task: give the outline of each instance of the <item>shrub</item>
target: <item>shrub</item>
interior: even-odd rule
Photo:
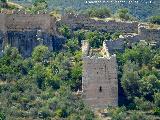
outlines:
[[[154,115],[160,116],[160,108],[158,107],[154,108],[153,111]]]
[[[0,112],[0,120],[6,120],[6,117],[4,113]]]
[[[154,96],[154,102],[156,106],[160,107],[160,93],[155,93]]]
[[[152,119],[143,113],[138,111],[135,111],[131,113],[129,119],[130,120],[150,120]]]
[[[119,9],[116,13],[117,15],[116,16],[121,19],[124,20],[130,20],[131,19],[128,9],[122,8],[124,9]]]
[[[160,16],[153,16],[149,18],[149,22],[153,23],[154,24],[159,24],[160,26]]]
[[[125,107],[120,107],[122,108],[118,108],[110,109],[109,112],[110,117],[111,115],[112,120],[124,120],[127,116],[126,111],[125,113],[126,109]]]
[[[111,15],[111,14],[110,10],[106,7],[102,7],[98,8],[89,8],[86,12],[86,13],[89,17],[93,17],[104,18],[112,16]]]
[[[143,98],[141,98],[135,97],[134,101],[136,105],[136,108],[139,110],[149,110],[153,109],[154,106],[153,103],[152,103],[149,101],[147,101]]]

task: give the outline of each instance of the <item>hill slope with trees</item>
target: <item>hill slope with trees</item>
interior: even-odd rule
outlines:
[[[151,16],[156,15],[160,13],[160,1],[158,0],[152,0],[152,4],[151,2],[150,4],[148,0],[137,0],[140,2],[138,3],[128,3],[128,0],[123,0],[127,2],[126,3],[110,2],[104,3],[86,4],[86,0],[47,0],[45,1],[49,4],[48,5],[49,10],[56,9],[58,9],[62,11],[67,8],[72,8],[76,10],[84,10],[91,7],[101,7],[105,6],[111,9],[111,11],[115,12],[117,9],[124,8],[128,8],[132,15],[142,19],[145,19]],[[28,0],[21,0],[22,1],[23,1],[22,4],[25,4],[26,1],[28,5],[28,1],[29,2],[33,3],[38,0],[31,0],[33,1]],[[19,4],[20,2],[20,0],[19,0],[18,1]],[[115,0],[111,0],[109,1],[113,1]],[[12,0],[15,1],[16,3],[16,0]]]

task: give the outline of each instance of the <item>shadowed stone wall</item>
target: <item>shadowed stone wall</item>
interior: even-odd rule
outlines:
[[[149,25],[145,24],[140,24],[139,27],[138,32],[141,37],[142,40],[152,41],[156,42],[160,42],[160,27],[158,28],[150,28]]]
[[[81,29],[79,28],[88,29],[93,29],[109,32],[116,32],[133,33],[137,33],[138,31],[138,22],[131,22],[110,20],[111,21],[95,20],[83,15],[75,15],[69,14],[71,15],[67,14],[69,15],[62,16],[61,22],[64,23],[69,26],[73,29]]]

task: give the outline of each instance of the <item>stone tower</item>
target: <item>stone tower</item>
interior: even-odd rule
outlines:
[[[83,98],[87,104],[94,108],[105,108],[108,106],[117,106],[118,104],[118,86],[117,73],[117,69],[116,56],[114,55],[110,56],[106,47],[105,42],[101,51],[103,52],[99,54],[103,57],[97,57],[90,55],[92,54],[91,51],[93,52],[93,50],[91,50],[90,51],[88,42],[84,41],[82,46],[83,60],[83,71],[82,82]]]

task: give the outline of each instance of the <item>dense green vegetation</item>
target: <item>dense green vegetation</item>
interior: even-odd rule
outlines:
[[[155,47],[153,47],[147,44],[142,42],[135,46],[131,49],[126,49],[124,53],[117,54],[117,58],[119,66],[119,78],[122,89],[118,92],[123,92],[124,90],[124,93],[127,98],[128,102],[125,100],[126,101],[121,101],[121,104],[125,105],[127,109],[124,111],[119,110],[124,114],[129,110],[136,110],[145,112],[149,111],[151,115],[160,115],[159,113],[160,111],[159,107],[160,89],[160,71],[159,73],[160,67],[160,49]],[[146,117],[143,117],[148,120],[152,119],[154,118],[146,118],[147,116],[143,113]],[[117,117],[124,117],[119,114]]]
[[[85,11],[84,10],[84,14],[88,15],[89,17],[93,17],[104,18],[111,17],[111,12],[107,7],[103,7],[97,8],[93,7],[95,8],[90,8]]]
[[[154,24],[159,24],[160,26],[160,16],[153,16],[149,18],[149,21]]]
[[[105,33],[97,31],[86,31],[82,30],[72,31],[66,26],[62,26],[58,28],[60,33],[68,39],[61,50],[51,52],[46,46],[40,45],[35,48],[30,58],[22,58],[17,49],[9,46],[5,48],[3,56],[0,59],[0,104],[1,102],[0,111],[0,116],[2,120],[9,119],[25,119],[29,118],[34,119],[61,119],[61,118],[69,120],[92,120],[96,119],[93,113],[82,100],[80,96],[75,95],[74,92],[81,89],[82,66],[81,55],[81,44],[82,40],[88,40],[92,48],[97,48],[101,47],[104,40],[115,39],[122,33]],[[126,106],[121,108],[109,108],[109,114],[113,120],[124,120],[124,118],[130,118],[130,120],[137,120],[141,119],[148,120],[160,115],[160,71],[159,73],[160,65],[160,49],[154,46],[151,46],[146,43],[142,42],[137,45],[134,45],[132,49],[126,48],[125,53],[117,53],[117,59],[119,71],[118,80],[119,78],[120,87],[119,91],[120,105]],[[149,111],[149,115],[145,114]]]
[[[37,120],[44,119],[60,119],[62,118],[70,120],[81,119],[90,120],[94,120],[94,115],[88,107],[83,102],[79,96],[74,95],[74,91],[81,89],[81,78],[82,74],[81,65],[82,67],[80,46],[78,44],[78,40],[79,38],[75,37],[80,35],[75,32],[75,36],[67,40],[62,51],[56,52],[50,52],[46,46],[41,45],[36,47],[33,52],[31,58],[22,58],[17,49],[16,48],[6,47],[4,51],[4,55],[0,59],[0,112],[0,116],[2,120],[5,118],[12,120],[13,119],[39,119]]]
[[[126,8],[130,11],[132,15],[138,18],[145,19],[151,16],[159,14],[160,8],[159,10],[160,1],[158,0],[154,0],[151,4],[147,4],[145,3],[150,1],[146,0],[137,0],[139,1],[138,5],[137,3],[130,3],[129,5],[128,0],[122,0],[127,2],[128,3],[121,3],[115,2],[111,3],[104,3],[88,4],[84,3],[87,1],[85,0],[46,0],[48,4],[48,10],[57,9],[63,12],[65,8],[71,8],[75,9],[79,11],[94,7],[99,8],[104,6],[109,8],[110,9],[114,12],[118,9]],[[24,2],[21,3],[25,5],[25,2],[29,2],[31,0],[25,0],[26,1]],[[33,3],[38,0],[32,0],[32,4]],[[16,0],[10,0],[13,1],[18,1]],[[24,1],[24,0],[20,0],[22,1]],[[114,0],[109,0],[112,1]]]
[[[6,3],[6,0],[1,0],[0,2]]]
[[[116,40],[121,33],[108,33],[99,31],[79,30],[73,31],[67,26],[63,25],[58,28],[58,32],[67,39],[63,47],[60,51],[49,51],[48,47],[41,45],[37,46],[33,51],[31,56],[28,58],[24,58],[20,55],[18,50],[9,46],[5,47],[3,56],[0,59],[0,120],[12,119],[16,120],[38,119],[57,120],[61,119],[70,120],[94,120],[96,117],[89,107],[82,101],[81,97],[75,94],[76,91],[81,90],[82,69],[81,50],[81,44],[82,40],[88,40],[92,48],[101,48],[104,40]],[[108,108],[109,115],[114,120],[122,120],[126,119],[133,120],[151,120],[155,117],[160,117],[160,47],[152,46],[144,42],[140,42],[139,44],[133,45],[130,49],[126,47],[125,51],[123,53],[117,52],[118,71],[119,89],[119,102],[120,106],[116,108]],[[63,5],[64,0],[54,1],[50,4],[51,1],[39,0],[35,0],[32,6],[25,8],[29,13],[45,12],[55,6],[59,9],[66,8],[63,12],[70,13],[78,13],[80,12],[91,17],[105,18],[110,17],[115,17],[122,20],[132,20],[135,18],[129,13],[134,11],[133,6],[129,6],[130,10],[126,9],[119,9],[118,5],[116,4],[111,7],[116,6],[114,9],[115,15],[109,8],[102,6],[98,7],[92,6],[82,5],[83,0],[75,1],[66,1]],[[143,6],[143,10],[141,11],[142,5],[137,11],[144,12],[141,16],[145,18],[149,16],[158,9],[152,10],[148,9],[152,6]],[[150,23],[160,24],[160,16],[154,16],[149,19]],[[70,7],[71,3],[76,6],[79,11]],[[87,10],[81,9],[87,7]],[[139,16],[139,12],[135,14]]]

